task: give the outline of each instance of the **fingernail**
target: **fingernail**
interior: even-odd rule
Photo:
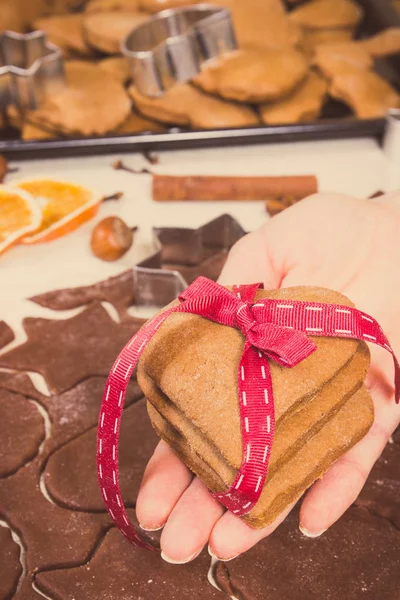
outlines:
[[[222,558],[217,556],[212,550],[210,546],[208,546],[208,552],[211,557],[219,561],[224,562],[228,562],[238,557],[240,555],[238,554],[228,558]]]
[[[164,523],[163,525],[151,528],[149,527],[145,527],[141,524],[139,522],[139,526],[143,531],[150,532],[155,532],[160,530],[164,527]]]
[[[163,552],[161,552],[161,558],[168,563],[177,565],[181,564],[185,564],[195,559],[201,552],[201,550],[186,558],[178,561],[170,558]]]
[[[302,534],[307,537],[310,538],[316,538],[320,537],[324,532],[325,534],[326,529],[319,531],[315,532],[311,532],[309,531],[301,525],[300,524],[299,528]]]

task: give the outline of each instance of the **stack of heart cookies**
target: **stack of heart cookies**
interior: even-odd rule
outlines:
[[[158,433],[214,493],[223,492],[232,485],[242,461],[243,454],[238,393],[238,368],[244,345],[244,336],[236,329],[215,323],[197,315],[176,313],[169,316],[145,348],[138,365],[138,381],[148,400],[148,411],[153,425]],[[254,528],[264,527],[295,502],[314,481],[322,476],[332,463],[355,444],[367,433],[373,422],[373,404],[364,383],[369,364],[369,350],[364,342],[351,339],[320,337],[311,337],[318,349],[306,359],[290,369],[270,361],[273,390],[276,428],[267,477],[262,493],[255,507],[243,519]],[[314,287],[298,287],[273,291],[257,291],[256,299],[265,298],[314,302],[352,306],[349,300],[337,292]]]

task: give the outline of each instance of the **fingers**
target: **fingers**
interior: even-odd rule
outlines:
[[[209,549],[210,553],[219,559],[225,561],[230,560],[248,550],[261,540],[271,534],[282,523],[293,507],[293,504],[283,513],[269,526],[261,529],[254,529],[250,527],[241,519],[235,516],[231,512],[226,512],[218,521],[212,531],[209,544]]]
[[[158,445],[146,468],[137,500],[136,511],[138,520],[142,528],[148,530],[156,530],[161,528],[165,523],[174,506],[191,482],[193,475],[174,453],[165,442],[161,441]]]
[[[223,507],[215,500],[201,481],[196,477],[177,502],[169,517],[161,536],[161,546],[163,559],[173,563],[185,563],[195,558],[201,551],[208,540],[214,525],[222,515],[224,511]]]

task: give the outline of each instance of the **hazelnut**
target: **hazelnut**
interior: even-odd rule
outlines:
[[[92,251],[95,256],[105,261],[115,261],[122,257],[131,248],[133,241],[133,233],[137,228],[130,229],[123,220],[115,216],[110,216],[99,222],[92,231],[90,246]]]

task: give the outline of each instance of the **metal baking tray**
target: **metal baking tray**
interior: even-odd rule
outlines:
[[[218,130],[204,130],[198,131],[173,128],[164,133],[148,133],[133,135],[35,141],[22,141],[18,139],[0,139],[0,152],[9,158],[24,159],[48,157],[76,156],[114,153],[197,148],[294,141],[372,137],[381,137],[384,131],[385,119],[361,120],[351,117],[342,105],[333,101],[327,105],[321,120],[315,122],[275,126],[258,126],[245,128]],[[388,0],[358,0],[365,10],[365,18],[360,30],[360,36],[367,36],[393,25],[400,26],[400,17]],[[400,55],[379,62],[378,71],[391,81],[394,86],[400,89]]]

